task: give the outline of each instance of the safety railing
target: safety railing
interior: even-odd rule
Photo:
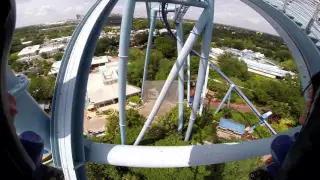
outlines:
[[[320,25],[319,18],[320,4],[318,0],[263,0],[266,2],[276,8],[282,11],[307,33],[308,35],[317,46],[319,41],[320,37]]]

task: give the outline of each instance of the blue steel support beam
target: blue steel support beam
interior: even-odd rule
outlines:
[[[190,55],[188,55],[187,58],[187,64],[186,62],[187,68],[187,107],[189,107],[190,97],[190,85],[191,87],[190,80]]]
[[[151,12],[151,19],[149,32],[147,45],[146,52],[144,67],[143,75],[143,79],[141,89],[141,98],[139,99],[143,100],[144,95],[145,83],[148,73],[148,68],[151,51],[152,47],[153,39],[153,33],[155,29],[156,20],[157,14],[159,11],[159,9],[152,9]],[[169,12],[174,12],[175,10],[174,8],[166,10]]]
[[[204,10],[199,18],[196,22],[194,27],[189,36],[176,61],[176,62],[171,70],[165,83],[156,102],[141,131],[139,135],[134,144],[134,145],[138,145],[142,139],[148,128],[151,124],[156,114],[165,98],[170,87],[177,76],[180,69],[182,68],[184,61],[190,52],[193,46],[204,27],[207,21],[207,15],[208,9]]]
[[[184,71],[185,63],[183,63],[182,67],[179,72],[178,79],[178,88],[179,94],[178,96],[179,100],[178,119],[179,117],[178,124],[178,131],[181,135],[182,134],[183,126],[184,102]],[[176,24],[177,38],[177,49],[178,55],[179,55],[183,46],[183,22],[178,23],[180,24]]]
[[[127,72],[128,58],[129,54],[130,36],[135,6],[136,1],[134,0],[127,0],[126,2],[125,0],[124,8],[121,25],[120,39],[119,48],[119,80],[118,78],[119,84],[119,121],[121,138],[121,142],[122,144],[126,144],[126,107],[125,109],[126,103],[126,92]]]
[[[251,102],[243,93],[237,86],[233,86],[235,87],[233,88],[242,99],[248,104],[250,108],[259,119],[259,120],[264,122],[264,123],[271,132],[273,135],[277,134],[267,121],[263,119],[261,114],[260,113]],[[215,71],[219,73],[221,77],[222,77],[230,84],[234,84],[220,69],[213,64],[211,63],[210,65]]]
[[[202,52],[199,64],[198,76],[197,81],[196,87],[193,104],[192,105],[192,109],[189,121],[188,127],[184,141],[189,141],[192,131],[199,105],[201,93],[203,86],[204,81],[209,57],[211,40],[212,36],[213,22],[214,6],[214,2],[213,0],[209,0],[208,3],[209,5],[207,13],[207,21],[206,25],[202,42]]]
[[[151,12],[150,21],[150,26],[148,39],[146,53],[144,67],[143,78],[141,90],[141,99],[143,102],[144,93],[144,89],[145,83],[147,76],[148,70],[148,66],[151,52],[153,40],[153,33],[155,29],[156,19],[157,15],[156,11],[152,10]]]
[[[57,83],[62,82],[63,82],[63,80],[69,60],[72,51],[75,43],[78,38],[79,35],[81,30],[90,16],[94,10],[99,4],[98,0],[88,11],[84,17],[77,26],[70,40],[63,56],[62,61],[59,72],[56,79],[56,84],[53,98],[52,99],[52,109],[50,127],[50,135],[51,149],[54,165],[57,167],[61,167],[61,163],[60,159],[58,141],[59,137],[56,134],[58,124],[59,123],[53,119],[57,118],[54,116],[57,114],[57,110],[55,110],[57,101],[57,97],[59,97],[58,88],[59,84]]]
[[[206,165],[230,162],[233,161],[247,159],[255,157],[260,157],[267,154],[270,154],[270,146],[272,141],[277,135],[270,138],[266,138],[257,140],[237,142],[218,144],[187,146],[137,146],[123,145],[107,144],[92,142],[88,142],[88,151],[86,151],[86,157],[89,162],[119,166],[153,168],[170,168],[185,167]],[[281,133],[282,134],[293,135],[301,129],[301,126],[300,126]]]
[[[150,13],[151,9],[150,2],[147,2],[146,0],[145,5],[146,5],[147,17],[149,25],[150,27],[151,25],[150,26],[151,21],[151,17]]]
[[[219,112],[222,108],[225,103],[226,100],[229,99],[230,95],[231,95],[232,91],[235,86],[234,84],[230,84],[230,86],[222,101],[220,103],[218,107],[215,112],[215,114],[218,114]]]
[[[232,92],[231,92],[228,97],[227,103],[227,107],[230,107],[230,104]]]
[[[204,1],[188,0],[137,0],[137,2],[153,2],[166,3],[179,4],[188,6],[192,6],[204,8],[208,7],[208,3]]]
[[[118,1],[116,0],[103,0],[95,2],[97,3],[90,9],[85,17],[79,25],[79,31],[75,31],[72,40],[68,45],[67,51],[64,56],[62,62],[63,69],[60,70],[57,80],[52,111],[52,115],[51,140],[53,151],[54,163],[63,169],[65,179],[86,179],[84,146],[83,139],[83,115],[85,104],[85,98],[88,75],[89,74],[94,50],[96,46],[99,36],[107,18],[110,14],[112,9]]]
[[[208,63],[206,70],[205,81],[202,89],[201,102],[200,108],[199,110],[199,114],[201,117],[203,110],[204,102],[205,100],[207,87],[209,76],[209,65]]]

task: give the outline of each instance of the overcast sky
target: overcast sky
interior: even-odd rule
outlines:
[[[53,22],[66,19],[75,19],[76,14],[85,14],[95,1],[96,0],[16,0],[17,8],[17,19],[16,26],[19,27],[44,23]],[[215,0],[215,12],[214,21],[218,23],[225,24],[247,28],[269,33],[276,34],[273,28],[257,13],[239,0]],[[202,9],[194,8],[190,8],[186,15],[186,18],[193,19],[198,19]],[[137,3],[135,10],[135,16],[143,17],[146,13],[145,4],[143,3]],[[123,4],[124,0],[120,0],[116,6],[112,12],[121,14],[123,10]]]

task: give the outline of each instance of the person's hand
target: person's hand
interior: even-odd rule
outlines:
[[[305,110],[304,114],[300,116],[299,121],[301,125],[305,125],[304,124],[307,118],[308,113],[311,107],[311,102],[312,100],[313,90],[311,86],[308,90],[308,100],[305,104]]]
[[[308,90],[308,100],[305,104],[305,110],[304,114],[301,115],[299,119],[299,123],[302,125],[304,125],[305,122],[309,111],[311,107],[311,105],[313,90],[311,86]],[[273,162],[272,156],[270,155],[268,155],[264,157],[263,160],[265,164],[269,164]]]
[[[15,117],[18,112],[17,110],[17,106],[15,97],[9,93],[8,94],[9,110],[9,112],[13,119],[13,121]]]

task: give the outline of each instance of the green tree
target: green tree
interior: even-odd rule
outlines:
[[[116,166],[106,165],[91,163],[86,163],[87,176],[89,180],[102,179],[120,180],[122,180],[122,177]]]
[[[130,63],[128,66],[128,80],[129,84],[135,85],[136,86],[141,87],[142,83],[143,72],[144,64],[144,59],[140,59]]]
[[[230,54],[226,53],[228,54],[223,54],[218,57],[218,62],[222,72],[224,72],[227,76],[232,77],[236,77],[244,81],[250,79],[250,74],[248,71],[248,69],[246,63],[235,58]]]
[[[43,60],[36,60],[38,61],[33,61],[33,66],[36,67],[41,68],[41,72],[39,73],[42,75],[46,75],[44,76],[48,75],[48,74],[50,71],[53,63],[49,61]]]
[[[290,59],[291,60],[287,60],[280,63],[280,64],[283,68],[285,70],[294,72],[298,72],[296,64],[294,60]]]
[[[27,70],[29,66],[28,63],[19,61],[15,61],[11,62],[10,66],[13,70],[15,72],[22,72]]]
[[[196,80],[197,74],[198,74],[199,64],[200,60],[199,62],[199,57],[194,56],[190,56],[190,70],[191,78],[192,80]]]
[[[237,49],[242,50],[246,47],[245,46],[243,42],[244,41],[238,40],[237,39],[234,43],[233,47]]]
[[[10,51],[11,54],[14,53],[21,51],[24,47],[26,47],[25,45],[21,44],[21,40],[18,38],[14,36],[13,39]]]
[[[44,59],[48,59],[49,57],[49,55],[47,53],[43,52],[39,55]]]
[[[10,54],[8,62],[8,66],[9,64],[10,66],[15,62],[18,60],[19,56],[18,57],[18,53],[19,52]]]
[[[166,35],[162,37],[157,37],[155,38],[154,45],[155,49],[163,53],[164,57],[170,59],[174,57],[176,57],[177,53],[177,48],[172,48],[175,47],[176,47],[176,43],[170,36]]]
[[[128,109],[126,112],[126,124],[127,130],[128,144],[132,144],[141,130],[144,120],[144,119],[136,110],[132,109]],[[119,116],[118,112],[112,115],[107,117],[106,120],[106,126],[105,130],[106,138],[107,136],[109,142],[116,143],[120,143],[120,131],[119,120]]]
[[[148,33],[149,35],[148,30],[147,32],[139,33],[134,36],[134,41],[133,41],[136,46],[143,45],[147,43],[148,39]]]
[[[12,53],[11,55],[10,53],[9,60],[11,62],[15,61],[19,58],[18,53]]]
[[[106,55],[106,52],[113,54],[114,54],[115,49],[118,49],[119,42],[119,38],[117,37],[107,37],[99,39],[94,53],[95,56],[99,56]]]
[[[47,76],[31,76],[30,79],[30,84],[28,90],[32,97],[38,101],[43,100],[50,100],[53,95],[55,84],[55,78],[53,77]]]
[[[132,25],[132,29],[135,30],[147,29],[149,27],[148,22],[146,19],[134,19]]]
[[[65,53],[59,52],[57,54],[56,52],[53,56],[53,58],[55,61],[59,61],[62,60],[63,54]]]
[[[34,39],[33,39],[31,43],[31,45],[38,45],[43,44],[44,38],[45,37],[38,37]]]
[[[251,159],[243,160],[220,164],[215,165],[212,171],[214,171],[212,178],[213,179],[233,180],[248,180],[249,178],[249,173],[250,173],[255,169],[262,166],[263,164],[261,158],[253,158]]]
[[[290,51],[286,50],[280,50],[275,53],[275,58],[279,58],[281,62],[291,59],[292,59],[292,56]]]
[[[135,61],[138,60],[144,60],[145,58],[145,51],[141,51],[140,49],[136,48],[132,47],[134,48],[130,48],[129,57],[129,61],[130,63]]]
[[[132,96],[128,98],[129,103],[130,102],[137,103],[137,104],[140,103],[140,97],[138,96]]]
[[[158,70],[155,75],[155,80],[166,80],[168,75],[169,74],[171,69],[173,66],[174,62],[169,60],[170,59],[163,59],[159,61],[159,66]]]

